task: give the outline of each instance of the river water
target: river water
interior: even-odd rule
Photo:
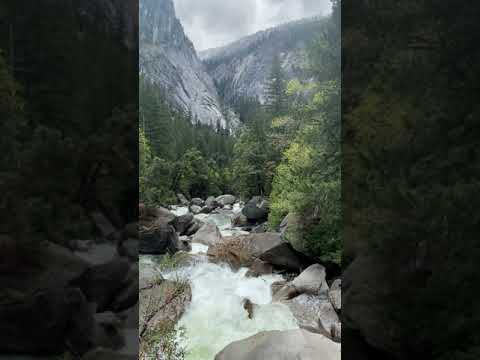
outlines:
[[[172,279],[184,278],[188,280],[192,289],[192,301],[177,326],[185,331],[185,335],[182,339],[181,344],[186,350],[186,360],[213,360],[215,355],[231,342],[245,338],[265,330],[282,330],[298,328],[297,322],[287,306],[277,303],[272,303],[271,284],[283,278],[278,275],[268,275],[255,278],[249,278],[245,276],[248,269],[244,268],[234,271],[227,265],[209,263],[205,254],[208,249],[206,245],[193,243],[191,253],[196,254],[199,259],[194,265],[168,273],[161,273],[164,277]],[[220,229],[223,236],[244,233],[239,229],[231,228],[231,218],[236,212],[241,210],[238,205],[232,209],[215,214],[206,215],[200,214],[195,216],[203,221],[215,223]],[[248,314],[244,309],[242,304],[243,298],[249,298],[255,305],[253,318],[249,319]],[[155,257],[149,256],[140,259],[142,265],[150,269],[155,262]],[[185,208],[179,208],[174,211],[177,215],[185,212]]]

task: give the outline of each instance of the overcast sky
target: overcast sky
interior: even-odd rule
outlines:
[[[183,25],[188,36],[193,42],[197,50],[202,50],[225,45],[242,37],[273,26],[286,22],[316,15],[329,13],[331,8],[330,0],[174,0],[177,14]]]

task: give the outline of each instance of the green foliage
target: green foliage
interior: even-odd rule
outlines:
[[[219,124],[214,128],[201,124],[189,114],[173,108],[168,104],[162,91],[145,79],[140,78],[140,183],[140,201],[150,205],[168,205],[176,202],[175,194],[180,192],[189,197],[201,197],[205,198],[210,195],[217,195],[230,189],[228,180],[229,176],[227,168],[231,161],[233,149],[233,140],[228,131],[221,128]]]
[[[332,18],[327,24],[326,30],[317,37],[310,51],[310,69],[318,78],[314,84],[303,84],[295,80],[287,84],[286,91],[291,103],[288,116],[273,119],[271,138],[276,140],[275,144],[284,156],[276,169],[271,194],[271,210],[269,222],[271,228],[276,228],[288,213],[295,214],[299,219],[291,236],[302,241],[295,241],[302,251],[322,261],[332,261],[340,264],[342,254],[341,227],[340,134],[340,99],[339,68],[340,56],[334,56],[339,45],[339,30]],[[312,93],[308,101],[299,94]]]

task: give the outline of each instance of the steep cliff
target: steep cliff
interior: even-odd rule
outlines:
[[[140,50],[140,74],[163,89],[174,106],[181,108],[192,115],[192,119],[215,126],[219,123],[223,127],[230,127],[223,114],[219,96],[211,78],[207,73],[204,65],[199,59],[192,43],[185,34],[182,25],[176,16],[173,2],[169,0],[141,0],[139,6],[140,21],[139,28]]]

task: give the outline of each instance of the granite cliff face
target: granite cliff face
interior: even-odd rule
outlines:
[[[208,72],[214,80],[218,91],[227,103],[232,103],[237,97],[255,97],[263,103],[266,83],[270,73],[274,57],[278,55],[287,79],[297,78],[305,81],[309,81],[307,71],[305,70],[306,60],[305,48],[312,39],[312,33],[319,30],[324,20],[319,17],[315,17],[285,24],[248,36],[224,47],[202,51],[199,55],[205,64]]]
[[[191,113],[193,119],[205,124],[216,126],[219,122],[222,127],[230,127],[221,111],[221,102],[213,81],[207,72],[204,65],[199,59],[192,43],[185,34],[182,25],[176,16],[173,2],[169,0],[141,0],[139,6],[140,21],[139,28],[140,50],[140,74],[150,81],[156,84],[166,92],[169,99],[173,105]]]

